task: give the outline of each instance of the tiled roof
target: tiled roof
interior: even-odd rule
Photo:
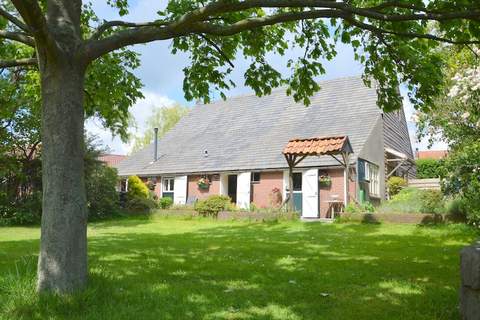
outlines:
[[[445,158],[448,154],[448,151],[446,150],[428,150],[424,151],[418,151],[417,154],[417,158],[420,159],[441,159]]]
[[[282,154],[307,155],[321,155],[337,153],[343,151],[348,139],[346,136],[337,136],[335,137],[322,137],[302,139],[296,139],[290,140],[284,149]]]
[[[366,87],[360,77],[350,77],[319,82],[321,90],[311,97],[311,105],[307,107],[301,102],[295,102],[292,97],[287,95],[285,88],[276,89],[268,96],[258,97],[254,94],[233,97],[206,105],[197,105],[169,132],[158,141],[158,161],[153,161],[154,149],[152,144],[121,162],[118,167],[119,175],[158,175],[246,170],[283,169],[289,168],[282,152],[285,146],[294,137],[348,136],[354,153],[350,158],[352,162],[356,160],[376,124],[381,120],[382,112],[377,105],[376,87]],[[335,166],[339,163],[329,157],[308,157],[298,167],[327,166]]]
[[[108,166],[112,167],[116,167],[121,161],[127,158],[128,157],[124,155],[108,154],[104,154],[99,157],[99,160],[103,162]]]

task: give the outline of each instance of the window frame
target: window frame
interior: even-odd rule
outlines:
[[[169,193],[174,192],[174,182],[175,178],[173,177],[166,177],[162,179],[162,192],[164,192]]]
[[[378,165],[368,162],[364,162],[366,163],[365,170],[365,175],[366,179],[369,183],[369,195],[375,197],[380,197],[380,170]]]
[[[256,184],[260,183],[261,177],[261,172],[251,172],[251,182],[252,184]],[[258,175],[258,179],[256,181],[255,179],[255,175]]]

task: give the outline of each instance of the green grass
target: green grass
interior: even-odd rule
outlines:
[[[410,225],[327,224],[292,222],[270,223],[223,222],[206,219],[152,218],[137,217],[91,224],[89,228],[90,282],[88,290],[71,297],[44,296],[38,297],[35,293],[35,267],[39,242],[39,228],[0,228],[0,319],[258,319],[458,319],[459,249],[474,240],[476,232],[463,225],[421,227]]]

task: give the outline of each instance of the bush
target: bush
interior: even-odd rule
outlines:
[[[439,190],[421,190],[420,198],[421,204],[420,211],[423,213],[430,213],[441,214],[445,212],[445,205],[442,192]]]
[[[447,202],[446,207],[447,219],[451,221],[458,222],[466,222],[467,220],[467,215],[466,206],[463,198],[460,197],[456,197]]]
[[[133,198],[129,198],[126,203],[126,209],[133,212],[148,212],[153,209],[157,208],[157,202],[151,198],[147,198],[135,197]]]
[[[170,197],[162,197],[159,201],[159,205],[161,209],[166,209],[170,208],[173,204],[173,199]]]
[[[127,197],[130,198],[139,198],[148,199],[150,194],[149,191],[148,187],[146,185],[139,177],[135,176],[130,176],[128,179],[128,186]]]
[[[116,169],[107,166],[103,164],[95,167],[88,172],[86,176],[86,187],[88,214],[89,220],[102,218],[116,214],[119,209],[119,197],[116,188],[118,178]]]
[[[28,225],[37,224],[41,221],[42,193],[37,191],[32,192],[32,193],[25,196],[19,201],[13,204],[9,204],[2,201],[0,207],[0,225],[4,225],[8,226],[15,225]]]
[[[443,163],[441,160],[431,159],[417,159],[416,162],[417,173],[416,174],[419,179],[435,178],[439,178],[441,176]]]
[[[231,200],[228,196],[218,195],[212,195],[206,199],[197,201],[194,208],[198,213],[204,216],[217,216],[219,212],[228,209],[231,204]]]
[[[370,202],[366,202],[361,204],[358,204],[354,202],[351,202],[346,206],[345,211],[346,213],[355,214],[367,213],[371,213],[375,212],[375,207]]]
[[[389,194],[391,197],[397,194],[404,188],[407,186],[407,181],[404,179],[400,177],[393,176],[389,178],[387,184],[388,186]]]
[[[147,186],[139,177],[135,176],[130,176],[128,179],[128,187],[126,204],[126,208],[130,211],[138,212],[145,211],[149,211],[157,207],[157,203],[154,199],[150,191]]]
[[[443,194],[438,190],[424,190],[410,187],[406,187],[388,201],[384,201],[378,210],[381,213],[444,213],[445,209],[445,203],[443,199]]]

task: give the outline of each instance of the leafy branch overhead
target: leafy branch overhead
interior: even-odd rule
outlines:
[[[365,81],[377,80],[381,107],[391,109],[399,107],[401,100],[398,91],[399,83],[407,83],[412,101],[419,107],[429,106],[442,83],[441,60],[434,49],[442,43],[468,46],[478,44],[480,31],[480,4],[475,0],[455,2],[449,0],[411,1],[354,0],[348,1],[318,0],[226,0],[211,1],[171,0],[165,10],[158,13],[158,20],[140,23],[124,21],[101,21],[91,13],[90,5],[83,5],[82,27],[78,41],[81,46],[81,60],[85,65],[105,55],[130,45],[160,40],[173,39],[172,52],[183,51],[190,53],[191,64],[185,68],[184,90],[187,99],[202,99],[208,102],[211,91],[220,92],[223,98],[225,91],[235,86],[229,77],[233,68],[235,58],[241,55],[252,61],[245,73],[245,84],[251,87],[258,95],[267,94],[276,86],[287,85],[294,98],[309,103],[309,96],[319,89],[315,77],[325,72],[321,62],[322,58],[333,59],[337,53],[335,44],[339,42],[350,44],[355,49],[355,56],[365,67]],[[63,49],[56,39],[47,31],[44,10],[35,0],[21,1],[12,1],[16,10],[1,9],[0,14],[8,24],[4,24],[0,37],[34,48],[39,41],[54,51]],[[285,77],[268,63],[268,53],[283,55],[288,47],[301,46],[305,54],[296,61],[285,61],[292,71],[290,76]],[[33,65],[37,62],[34,57],[14,56],[0,63],[0,67]],[[110,0],[107,2],[125,16],[128,12],[128,2],[124,0]],[[95,30],[87,26],[98,24]]]

